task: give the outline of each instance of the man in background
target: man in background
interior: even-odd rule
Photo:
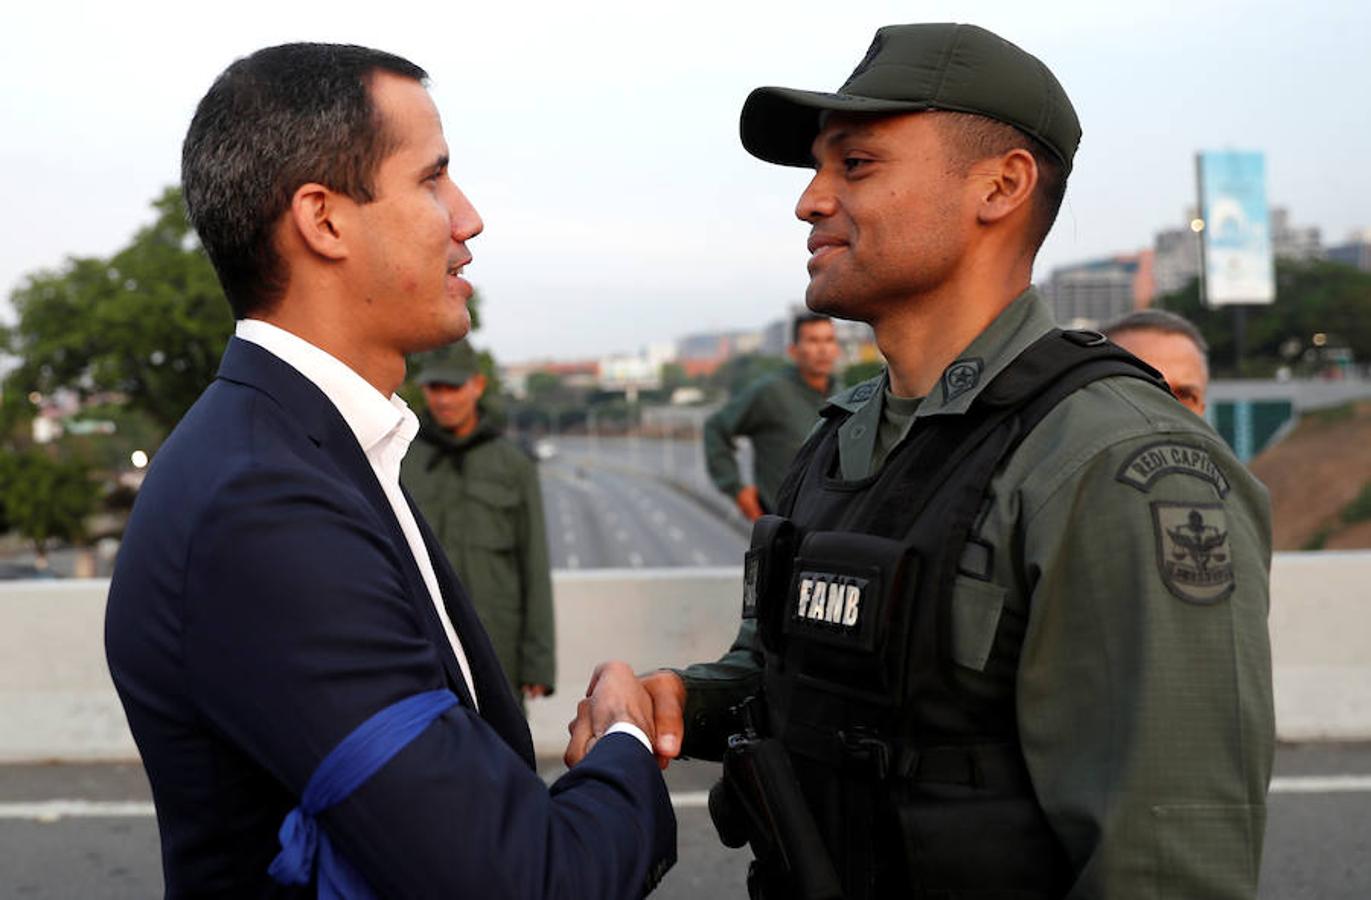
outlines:
[[[480,408],[488,380],[479,370],[477,355],[465,339],[454,346],[446,359],[427,364],[418,377],[429,413],[421,418],[419,437],[402,464],[401,476],[470,594],[479,617],[487,632],[512,689],[521,700],[551,695],[555,685],[555,629],[545,527],[536,464],[513,442],[504,436]]]
[[[705,421],[703,436],[708,472],[718,489],[733,499],[749,522],[774,509],[775,499],[787,467],[810,431],[820,409],[835,386],[833,373],[838,353],[835,328],[827,315],[803,314],[792,323],[792,341],[787,351],[793,363],[779,372],[762,377],[744,389]],[[743,484],[735,454],[735,440],[746,436],[753,445],[754,484]]]
[[[1159,308],[1134,311],[1103,328],[1102,332],[1115,343],[1157,369],[1167,381],[1174,396],[1196,415],[1203,417],[1206,407],[1206,397],[1209,380],[1208,345],[1194,324],[1177,314]]]

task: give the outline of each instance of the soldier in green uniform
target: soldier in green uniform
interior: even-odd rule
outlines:
[[[426,366],[418,376],[428,406],[416,442],[402,463],[402,481],[429,522],[468,591],[515,694],[522,700],[550,695],[555,687],[555,633],[547,543],[536,464],[483,415],[479,404],[486,385],[473,350],[464,340],[442,361]]]
[[[792,323],[792,339],[788,352],[793,362],[782,371],[757,379],[706,420],[703,431],[707,470],[717,488],[731,498],[750,522],[774,508],[776,494],[788,465],[812,428],[818,412],[834,387],[833,372],[838,353],[835,329],[829,316],[809,314],[798,317]],[[750,439],[754,452],[753,464],[755,484],[743,484],[735,454],[735,439],[741,435]]]
[[[744,146],[765,161],[815,168],[796,212],[810,227],[810,308],[870,322],[889,369],[834,399],[789,472],[774,516],[758,520],[746,568],[743,625],[733,648],[720,661],[642,677],[654,700],[658,757],[724,757],[725,779],[710,805],[726,841],[749,840],[757,854],[748,882],[753,897],[1255,898],[1274,739],[1267,610],[1270,530],[1267,494],[1210,429],[1169,396],[1160,377],[1098,335],[1058,331],[1030,282],[1032,261],[1059,207],[1081,132],[1073,107],[1048,68],[1018,47],[972,25],[910,25],[881,28],[866,57],[837,95],[764,87],[749,97],[741,117]]]

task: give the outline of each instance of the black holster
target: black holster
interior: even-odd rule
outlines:
[[[723,760],[723,778],[710,790],[709,811],[724,845],[736,848],[749,843],[755,857],[748,879],[749,893],[753,898],[793,898],[797,900],[842,900],[841,886],[826,847],[806,803],[785,748],[774,738],[759,738],[753,730],[732,736]]]

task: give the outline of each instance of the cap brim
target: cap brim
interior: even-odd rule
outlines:
[[[473,375],[449,372],[437,372],[429,374],[422,374],[416,379],[416,383],[421,386],[429,386],[437,384],[444,384],[459,387],[465,384]]]
[[[927,101],[890,100],[837,93],[816,92],[778,87],[762,87],[754,90],[745,101],[740,118],[740,136],[745,149],[751,154],[764,161],[787,166],[809,167],[813,165],[812,144],[820,129],[821,116],[825,112],[840,112],[848,114],[881,114],[922,111],[931,107]]]

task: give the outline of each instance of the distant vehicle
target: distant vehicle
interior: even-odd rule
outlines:
[[[544,438],[537,441],[534,446],[534,456],[540,460],[549,460],[558,455],[558,447],[549,439]]]

